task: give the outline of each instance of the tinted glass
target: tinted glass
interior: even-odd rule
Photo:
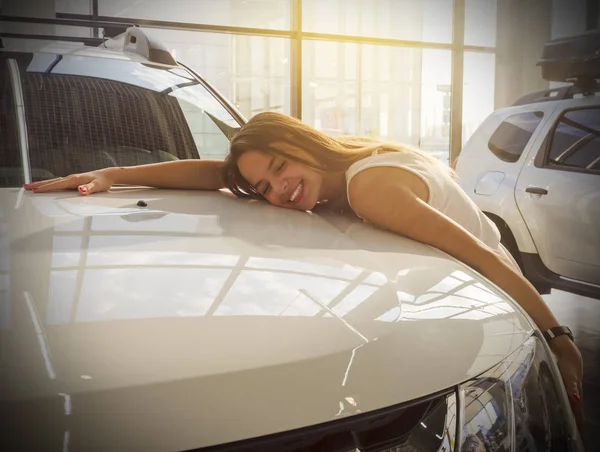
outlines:
[[[29,158],[33,181],[114,166],[127,166],[163,162],[181,159],[206,158],[222,159],[228,154],[229,140],[240,125],[222,104],[186,70],[121,60],[72,56],[12,54],[11,58],[4,56],[3,65],[8,58],[17,61],[22,88],[27,132]],[[22,172],[21,161],[11,164]],[[17,185],[12,181],[6,181],[5,185]]]
[[[527,112],[510,116],[504,120],[490,138],[488,145],[489,149],[500,159],[507,162],[514,162],[518,161],[533,134],[541,122],[543,117],[543,112]]]
[[[600,171],[600,108],[581,109],[569,111],[563,114],[558,123],[552,138],[548,161],[549,165],[584,169],[594,171]]]

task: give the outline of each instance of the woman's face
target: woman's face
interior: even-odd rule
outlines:
[[[243,153],[238,160],[238,167],[241,175],[261,193],[267,201],[276,206],[302,210],[312,210],[320,199],[323,186],[323,176],[317,171],[309,167],[296,162],[255,150],[250,150]],[[301,157],[307,158],[306,154]]]

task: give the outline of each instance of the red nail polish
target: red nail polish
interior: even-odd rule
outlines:
[[[576,393],[572,393],[572,396],[576,401],[580,402],[581,400],[580,396]]]
[[[78,188],[80,192],[85,194],[87,192],[87,188],[83,187],[84,186],[79,186]]]

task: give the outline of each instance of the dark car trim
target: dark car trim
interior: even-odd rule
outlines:
[[[346,418],[284,432],[203,448],[191,450],[187,452],[253,452],[279,450],[311,450],[310,447],[315,445],[315,442],[330,438],[333,442],[337,436],[357,430],[368,429],[375,423],[383,418],[397,418],[401,412],[418,407],[430,401],[430,406],[423,412],[426,414],[432,411],[431,403],[445,396],[454,395],[457,399],[458,407],[458,385],[414,400],[368,412],[355,415]],[[457,431],[461,429],[457,422]],[[329,450],[318,447],[318,450]]]
[[[534,284],[548,285],[555,289],[562,290],[586,297],[600,299],[600,288],[586,283],[564,278],[548,269],[538,254],[530,253],[521,253],[525,276]]]
[[[587,106],[576,107],[564,109],[554,121],[535,158],[534,163],[536,167],[555,170],[581,173],[588,174],[600,175],[600,169],[598,170],[574,167],[558,164],[554,165],[549,163],[548,159],[554,136],[556,129],[566,113],[572,111],[596,109],[600,112],[600,105],[585,105]]]

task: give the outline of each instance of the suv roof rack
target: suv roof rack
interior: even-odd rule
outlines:
[[[86,46],[104,47],[141,57],[148,62],[170,65],[174,66],[179,65],[165,45],[152,36],[147,34],[145,30],[132,23],[122,23],[88,20],[57,18],[41,18],[8,16],[0,15],[0,22],[13,22],[75,26],[93,28],[101,28],[103,37],[98,38],[75,36],[66,36],[0,32],[0,44],[2,38],[31,39],[56,41],[79,42]]]
[[[600,29],[575,36],[551,40],[545,43],[541,58],[536,64],[541,67],[542,76],[545,80],[559,82],[570,82],[581,90],[582,95],[595,92],[598,88],[597,79],[600,79]]]
[[[582,90],[579,86],[573,85],[559,87],[541,90],[525,94],[514,102],[511,106],[517,106],[535,103],[571,99],[578,94],[583,94]]]

